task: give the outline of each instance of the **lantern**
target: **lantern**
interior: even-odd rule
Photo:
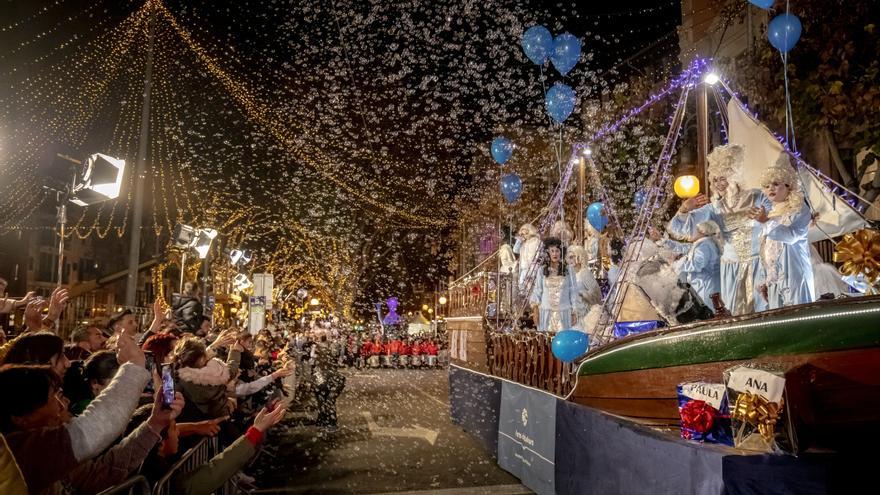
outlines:
[[[677,196],[682,199],[687,199],[692,198],[698,195],[700,191],[700,185],[699,180],[696,176],[690,175],[685,175],[677,178],[674,184],[674,191]]]

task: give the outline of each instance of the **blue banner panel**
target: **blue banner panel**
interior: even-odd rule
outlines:
[[[501,380],[474,372],[454,365],[449,365],[449,389],[450,413],[452,422],[475,437],[486,451],[497,458],[499,412],[501,397]]]
[[[731,450],[713,445],[688,442],[608,415],[596,410],[577,404],[560,400],[557,407],[556,468],[556,489],[559,494],[722,494],[724,489],[722,477],[722,458]]]
[[[501,467],[519,478],[524,485],[540,495],[555,494],[556,411],[556,397],[546,393],[532,389],[504,380],[502,386],[498,438],[498,462]]]

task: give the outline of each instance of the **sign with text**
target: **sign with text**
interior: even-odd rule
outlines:
[[[262,296],[265,300],[265,310],[273,310],[273,298],[274,278],[272,274],[258,273],[253,274],[253,281],[254,285],[253,292],[254,296]]]
[[[556,400],[555,396],[503,380],[502,385],[499,418],[498,453],[498,462],[501,467],[519,478],[526,487],[541,495],[555,493],[555,446]]]

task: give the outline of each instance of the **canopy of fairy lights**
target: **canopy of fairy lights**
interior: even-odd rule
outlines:
[[[357,2],[346,0],[319,2],[190,2],[169,0],[93,1],[58,0],[4,17],[9,23],[0,27],[0,84],[0,233],[54,228],[51,196],[41,187],[54,153],[101,153],[136,162],[149,36],[154,36],[153,62],[143,232],[168,237],[177,223],[213,227],[233,246],[255,250],[254,270],[272,271],[281,288],[314,287],[322,301],[344,292],[354,299],[366,273],[375,274],[370,290],[377,294],[406,294],[413,286],[439,279],[445,274],[450,234],[476,199],[496,190],[497,167],[492,168],[487,143],[498,130],[519,129],[540,136],[562,131],[549,122],[542,106],[544,89],[560,79],[530,64],[516,43],[526,27],[538,23],[579,36],[584,46],[580,65],[563,79],[584,102],[613,99],[617,72],[659,52],[678,54],[676,30],[681,14],[680,3],[672,0],[635,2],[620,8],[546,2]],[[78,238],[123,236],[130,226],[134,177],[129,173],[119,199],[70,211],[67,231]],[[575,109],[582,117],[563,130],[570,143],[619,130],[603,123],[601,108],[584,104]],[[515,154],[509,167],[528,166]],[[675,67],[650,77],[662,81]]]

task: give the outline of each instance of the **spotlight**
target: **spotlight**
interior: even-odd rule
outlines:
[[[718,83],[720,79],[718,75],[714,72],[708,72],[704,77],[703,81],[710,86]]]
[[[197,234],[197,229],[187,225],[179,224],[176,225],[172,234],[172,242],[176,247],[185,248],[192,247]]]
[[[228,252],[230,258],[231,264],[236,267],[239,263],[243,265],[249,263],[251,260],[251,254],[246,251],[235,249],[233,249]]]
[[[72,191],[70,201],[80,206],[86,206],[117,198],[120,193],[125,167],[125,161],[98,153],[90,156],[83,166],[81,176],[77,178],[77,182]]]
[[[583,152],[582,152],[584,156],[590,156],[592,155],[592,151],[591,148],[584,148]]]
[[[233,279],[233,284],[236,290],[240,291],[245,289],[253,285],[246,275],[239,273]]]
[[[199,229],[198,234],[196,237],[193,247],[198,253],[201,260],[206,258],[212,242],[217,235],[217,231],[213,229]]]

